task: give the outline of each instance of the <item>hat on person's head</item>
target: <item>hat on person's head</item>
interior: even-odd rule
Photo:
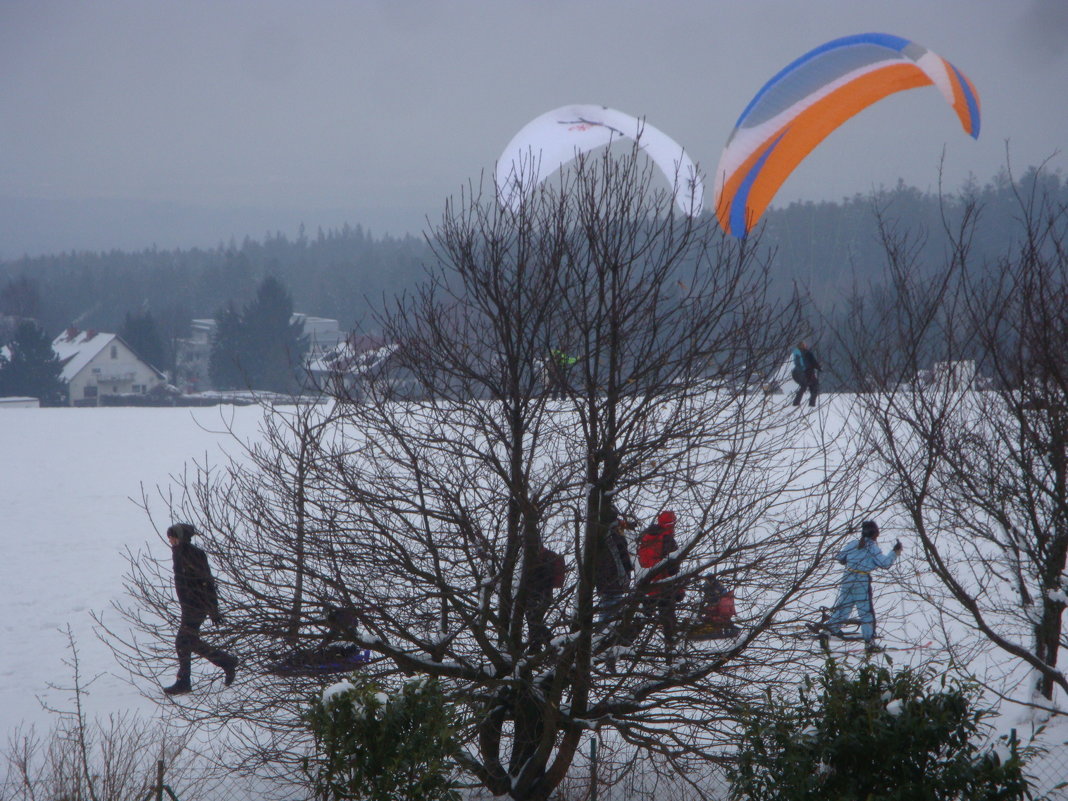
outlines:
[[[879,534],[879,528],[876,522],[872,520],[865,520],[861,526],[861,536],[867,538],[876,538]]]
[[[186,523],[179,523],[170,526],[167,530],[167,537],[173,536],[183,543],[188,543],[197,532],[195,528],[191,525]]]
[[[658,516],[657,523],[660,527],[665,528],[675,527],[676,519],[676,514],[672,511],[662,511]]]

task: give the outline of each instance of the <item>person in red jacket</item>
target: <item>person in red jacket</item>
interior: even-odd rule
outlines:
[[[675,643],[677,628],[676,606],[684,594],[683,588],[671,580],[679,571],[678,561],[669,557],[678,548],[675,536],[676,514],[672,511],[663,511],[658,515],[657,520],[643,531],[639,539],[638,550],[638,560],[642,567],[655,569],[650,578],[643,605],[646,616],[657,620],[663,629],[669,659]]]
[[[224,685],[229,686],[233,682],[238,661],[235,657],[204,642],[199,635],[199,628],[208,617],[217,625],[222,619],[219,608],[215,582],[204,551],[191,543],[191,538],[198,533],[192,525],[181,523],[170,526],[167,531],[167,537],[172,549],[175,591],[180,605],[181,616],[175,644],[179,664],[176,682],[163,690],[168,696],[191,692],[191,656],[194,652],[224,670]]]
[[[735,637],[742,631],[732,622],[735,611],[735,603],[734,592],[726,587],[713,573],[705,577],[702,588],[702,597],[696,624],[689,635],[694,640],[726,639]]]

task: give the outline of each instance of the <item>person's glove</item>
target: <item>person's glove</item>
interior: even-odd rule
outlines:
[[[902,543],[898,539],[893,547],[893,551],[896,553],[900,553],[902,551],[903,547]]]

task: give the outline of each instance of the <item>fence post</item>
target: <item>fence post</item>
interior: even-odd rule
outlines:
[[[599,735],[595,730],[591,739],[590,746],[591,772],[591,784],[590,801],[597,801],[597,746]]]

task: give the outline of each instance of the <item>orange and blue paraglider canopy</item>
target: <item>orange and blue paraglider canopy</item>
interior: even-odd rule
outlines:
[[[912,41],[888,34],[866,33],[833,40],[796,59],[765,84],[742,112],[721,156],[715,179],[715,210],[721,227],[734,236],[744,237],[763,214],[781,185],[796,167],[822,140],[852,116],[892,93],[928,85],[935,85],[954,109],[966,133],[978,138],[980,121],[979,98],[970,81],[948,61]]]

